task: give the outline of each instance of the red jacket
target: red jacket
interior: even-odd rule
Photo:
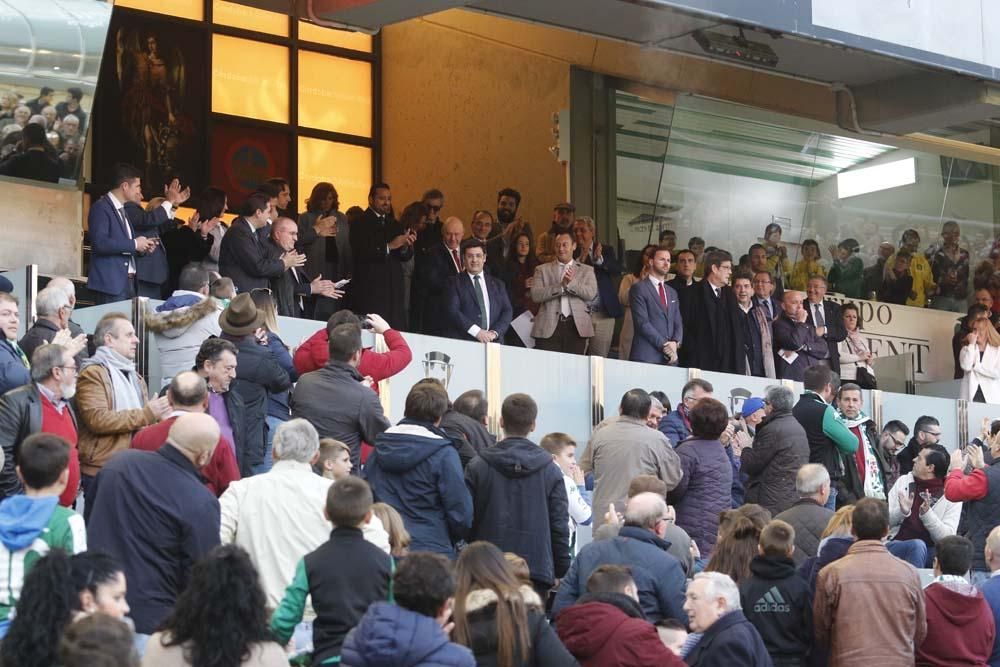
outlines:
[[[390,329],[383,334],[389,351],[385,353],[378,353],[369,348],[363,349],[358,369],[362,376],[371,376],[375,382],[373,388],[378,394],[378,383],[402,371],[412,360],[412,352],[400,333]],[[325,366],[329,360],[328,332],[323,327],[299,346],[294,355],[293,364],[300,375],[317,370]]]
[[[227,439],[221,437],[207,466],[200,471],[205,480],[207,488],[217,497],[223,494],[231,482],[240,480],[241,476],[232,446]],[[172,417],[158,423],[146,427],[137,432],[132,439],[131,448],[149,451],[157,451],[166,442],[170,428],[177,417]]]
[[[925,605],[928,631],[926,638],[917,650],[915,664],[919,667],[954,667],[959,666],[986,667],[992,652],[995,632],[995,624],[992,612],[982,593],[967,583],[933,583],[924,589]]]
[[[557,632],[564,645],[577,659],[582,667],[646,667],[652,665],[660,667],[684,667],[685,663],[662,643],[655,627],[643,618],[639,604],[621,594],[599,594],[584,596],[579,603],[562,609],[557,618]]]

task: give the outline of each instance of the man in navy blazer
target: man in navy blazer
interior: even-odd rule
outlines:
[[[760,306],[763,310],[768,319],[772,322],[778,318],[782,313],[782,300],[774,296],[774,281],[769,271],[765,270],[760,270],[753,273],[752,284],[754,294],[753,299],[754,305]]]
[[[634,328],[634,336],[629,360],[651,363],[677,365],[678,349],[683,340],[683,326],[678,296],[675,290],[666,283],[670,267],[671,255],[668,249],[658,246],[650,263],[648,277],[635,283],[628,292]]]
[[[573,257],[582,264],[590,266],[594,269],[598,290],[597,296],[590,304],[590,313],[595,335],[589,340],[588,355],[593,356],[607,357],[611,346],[616,320],[623,315],[624,311],[618,297],[618,292],[614,279],[621,276],[623,270],[614,253],[612,248],[601,243],[595,237],[595,226],[592,218],[585,216],[576,219],[573,229],[577,247]]]
[[[179,180],[174,178],[169,185],[164,186],[164,201],[159,205],[149,210],[144,210],[140,204],[130,201],[124,203],[124,211],[135,233],[139,233],[149,238],[159,238],[161,233],[172,229],[175,210],[190,198],[190,187],[181,189]],[[158,299],[164,298],[164,294],[168,289],[169,268],[165,250],[159,241],[152,251],[136,257],[137,295]]]
[[[448,322],[448,337],[468,340],[473,339],[484,343],[493,342],[502,342],[512,318],[512,309],[507,291],[502,281],[484,272],[486,257],[485,244],[477,239],[470,239],[462,244],[462,254],[465,270],[461,273],[450,278],[445,294],[445,316]]]
[[[136,261],[138,257],[155,249],[159,240],[137,235],[124,210],[125,204],[129,202],[138,205],[142,201],[141,182],[141,172],[131,165],[117,164],[113,172],[112,190],[92,204],[88,216],[88,230],[91,246],[90,264],[88,274],[88,288],[94,292],[100,304],[131,299],[135,295]]]

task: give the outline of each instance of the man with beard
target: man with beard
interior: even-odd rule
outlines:
[[[76,365],[71,351],[61,345],[47,344],[37,348],[32,358],[32,382],[8,392],[0,399],[0,447],[3,451],[3,463],[0,472],[0,498],[23,492],[22,484],[15,470],[15,445],[19,445],[30,435],[41,432],[60,436],[70,444],[68,484],[59,497],[59,504],[70,508],[76,498],[80,481],[80,467],[77,446],[77,425],[75,412],[69,402],[76,393]]]
[[[555,259],[555,239],[558,234],[569,233],[572,237],[572,229],[575,217],[575,206],[568,202],[563,202],[556,205],[553,210],[552,224],[549,230],[539,233],[536,239],[535,250],[540,263],[546,263]]]
[[[491,237],[502,237],[502,259],[506,260],[510,251],[510,243],[519,232],[526,232],[530,237],[535,238],[530,224],[521,219],[517,214],[521,200],[521,195],[518,191],[511,188],[504,188],[498,192],[496,224],[492,228]]]
[[[351,289],[352,309],[360,313],[381,313],[394,329],[405,328],[403,281],[402,263],[412,258],[416,234],[414,230],[404,231],[400,223],[393,218],[391,193],[388,184],[379,183],[372,186],[369,193],[369,207],[351,228],[350,237],[354,268],[354,274]]]
[[[435,188],[424,193],[421,202],[427,208],[427,224],[418,234],[414,247],[414,251],[417,257],[436,248],[443,235],[443,229],[444,223],[440,216],[445,200],[444,194],[440,190]]]

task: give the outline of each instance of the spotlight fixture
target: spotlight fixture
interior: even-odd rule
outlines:
[[[706,53],[732,59],[773,68],[778,64],[779,59],[774,50],[766,43],[747,40],[741,27],[739,30],[739,35],[735,36],[704,30],[697,30],[691,35]]]

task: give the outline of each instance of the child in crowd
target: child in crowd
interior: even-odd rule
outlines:
[[[381,502],[377,502],[372,505],[372,512],[382,523],[389,536],[390,550],[391,556],[398,561],[406,556],[411,542],[411,537],[400,514],[390,505]],[[350,463],[348,459],[347,464],[349,469]],[[346,451],[350,451],[344,446]]]
[[[332,438],[321,438],[320,443],[319,457],[314,466],[316,472],[325,478],[337,481],[349,477],[352,469],[352,464],[350,460],[350,449],[346,444]]]
[[[24,494],[9,497],[0,504],[0,592],[0,637],[5,636],[26,575],[38,560],[52,549],[61,549],[70,555],[86,551],[86,531],[82,516],[58,504],[59,497],[68,484],[70,444],[61,437],[46,433],[37,433],[26,438],[19,447],[16,471],[24,486]]]
[[[662,643],[676,655],[682,655],[681,651],[688,636],[687,630],[684,624],[675,619],[662,619],[656,625],[657,632]]]
[[[388,600],[393,566],[392,557],[363,538],[362,529],[372,516],[373,497],[368,484],[359,478],[349,477],[331,485],[327,497],[325,515],[335,526],[328,541],[299,561],[292,583],[287,588],[283,599],[271,619],[271,631],[280,643],[287,644],[294,632],[296,625],[302,621],[307,596],[311,597],[316,616],[313,627],[314,664],[332,664],[339,661],[342,644],[346,635],[359,621],[373,602]]]
[[[800,667],[805,664],[813,639],[812,597],[808,583],[797,574],[793,560],[795,532],[791,525],[781,520],[771,520],[761,532],[758,547],[759,555],[754,557],[750,566],[751,576],[740,584],[741,606],[746,617],[759,632],[775,667]]]
[[[592,518],[592,492],[586,490],[584,474],[578,465],[575,456],[577,444],[568,434],[557,432],[544,436],[539,445],[552,455],[553,460],[562,470],[568,501],[568,506],[571,554],[576,552],[576,530],[579,525],[590,525]]]

